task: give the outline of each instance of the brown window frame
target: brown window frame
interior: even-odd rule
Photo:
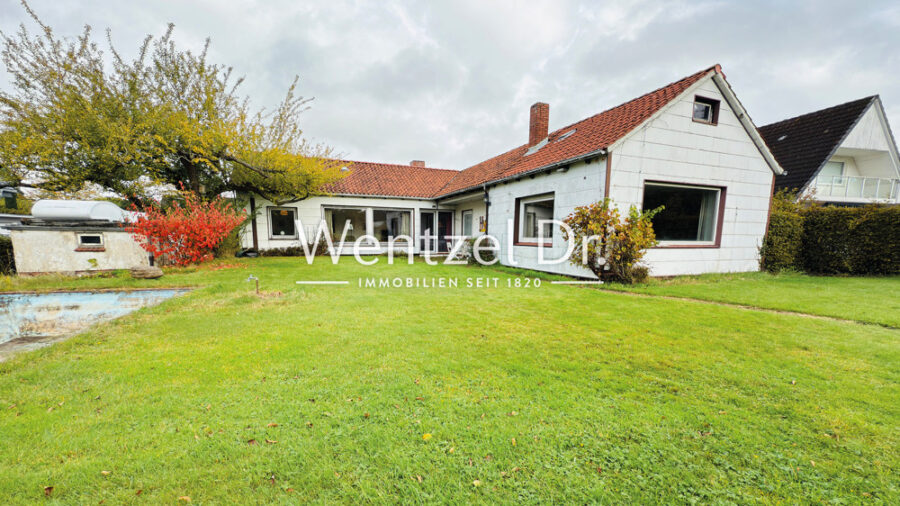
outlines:
[[[689,244],[668,244],[658,245],[651,249],[719,249],[721,245],[726,199],[727,187],[723,186],[697,184],[688,182],[664,180],[644,180],[641,189],[641,209],[643,210],[644,193],[647,185],[658,185],[681,186],[707,189],[719,191],[719,197],[718,206],[716,214],[716,226],[714,240],[712,243]]]
[[[718,123],[720,106],[720,100],[702,96],[696,95],[691,109],[692,121],[703,124],[712,125],[717,125]],[[711,117],[710,121],[705,121],[695,118],[694,115],[693,106],[697,103],[701,103],[711,107]]]
[[[555,215],[555,192],[547,192],[515,198],[514,221],[514,230],[513,245],[517,246],[540,247],[538,246],[548,247],[552,247],[553,242],[551,236],[550,241],[546,241],[542,243],[536,241],[534,242],[525,242],[520,240],[520,210],[522,206],[523,200],[536,200],[542,197],[550,197],[546,200],[553,200],[554,204],[554,217]]]

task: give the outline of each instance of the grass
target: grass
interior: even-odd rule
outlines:
[[[186,495],[193,503],[380,502],[861,502],[898,503],[900,352],[897,329],[740,309],[697,302],[644,297],[545,283],[538,288],[515,288],[514,274],[481,268],[416,265],[362,267],[351,261],[334,266],[320,258],[312,267],[295,258],[230,261],[238,268],[175,271],[158,281],[170,286],[198,285],[193,292],[93,329],[70,340],[0,364],[0,500],[5,503],[37,502],[48,499],[68,503],[174,502]],[[152,286],[120,276],[106,279],[7,279],[7,290]],[[461,279],[459,288],[359,288],[355,279],[370,276]],[[298,280],[348,279],[351,286],[296,286]],[[497,278],[498,288],[466,288],[468,278]],[[270,296],[257,297],[245,279],[253,273]],[[866,312],[874,315],[883,302],[870,295]]]
[[[668,279],[653,279],[649,284],[632,286],[614,285],[604,285],[607,289],[628,291],[647,294],[680,297],[738,304],[771,309],[833,317],[900,328],[900,276],[886,277],[825,277],[786,272],[777,275],[764,272],[729,274],[712,274],[697,276],[685,276]]]

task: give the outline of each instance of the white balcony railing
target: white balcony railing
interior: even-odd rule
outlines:
[[[821,197],[863,199],[886,201],[897,201],[900,197],[900,180],[896,179],[850,176],[821,176],[815,179],[815,196]]]

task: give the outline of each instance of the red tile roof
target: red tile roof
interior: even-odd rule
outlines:
[[[470,189],[486,183],[544,167],[555,163],[577,158],[608,147],[631,131],[695,83],[712,72],[721,72],[720,66],[716,65],[613,108],[557,130],[549,134],[547,144],[531,154],[526,155],[528,149],[526,144],[463,170],[441,190],[441,196]]]
[[[352,161],[346,161],[349,174],[325,190],[331,193],[359,195],[431,198],[456,175],[459,171],[405,165]]]
[[[607,148],[633,130],[696,82],[713,72],[721,72],[721,68],[716,65],[679,80],[635,99],[550,133],[546,144],[528,155],[527,143],[461,171],[402,165],[365,162],[347,162],[351,173],[326,190],[339,194],[432,198],[475,189],[484,184],[545,167],[557,163],[579,158]]]

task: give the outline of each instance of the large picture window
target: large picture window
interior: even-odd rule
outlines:
[[[666,242],[673,243],[700,243],[713,244],[716,240],[721,195],[723,190],[718,188],[660,183],[645,183],[642,209],[649,210],[664,206],[664,209],[653,218],[652,223],[657,238],[664,247]]]
[[[412,213],[408,210],[395,210],[373,209],[373,236],[381,242],[387,242],[392,238],[403,235],[410,236],[411,232],[411,225]]]
[[[517,220],[518,243],[537,243],[541,239],[546,243],[552,241],[553,231],[553,224],[546,221],[554,218],[554,198],[553,193],[539,196],[518,199],[517,204],[518,208],[516,216]]]
[[[333,241],[339,242],[343,235],[346,228],[345,242],[354,242],[357,238],[366,234],[366,210],[363,208],[324,208],[324,218],[331,234]]]
[[[270,239],[298,239],[298,234],[296,228],[296,208],[268,207]]]

